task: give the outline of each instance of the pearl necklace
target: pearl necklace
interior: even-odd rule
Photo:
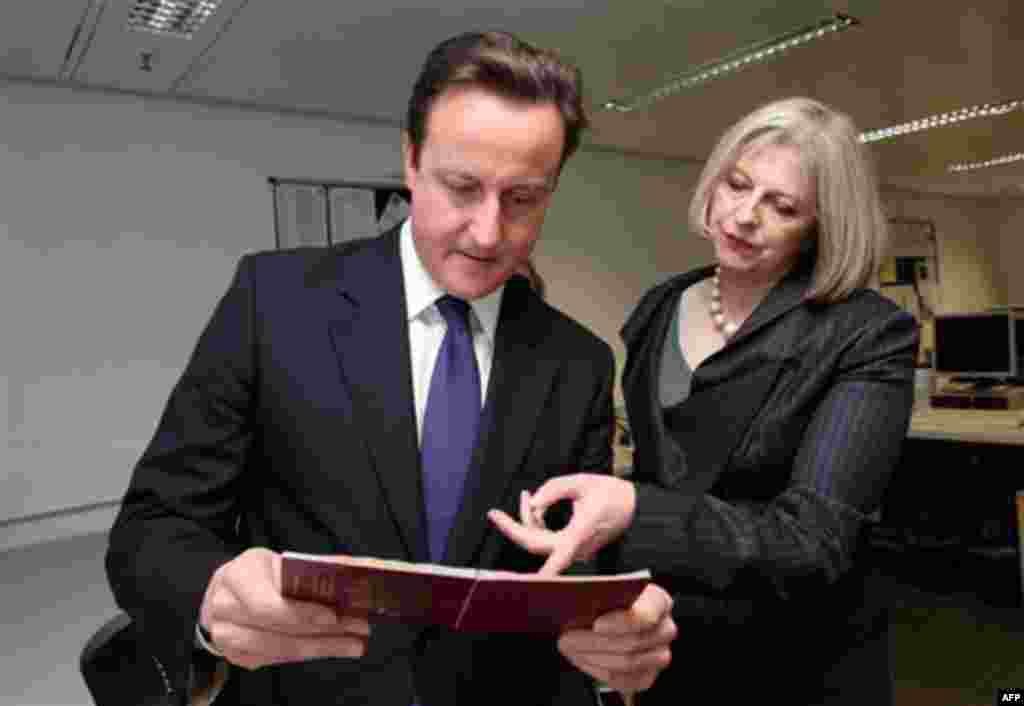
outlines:
[[[718,331],[727,339],[732,337],[738,329],[738,325],[734,322],[727,319],[723,310],[720,288],[720,267],[716,266],[714,275],[712,279],[712,287],[709,306],[709,312],[714,323]]]

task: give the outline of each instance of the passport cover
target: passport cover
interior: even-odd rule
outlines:
[[[361,615],[368,618],[441,625],[457,631],[484,632],[523,632],[557,634],[569,629],[586,629],[602,614],[630,607],[650,580],[650,572],[644,571],[611,575],[570,575],[548,576],[339,555],[317,555],[283,552],[281,594],[288,598],[334,605],[341,613]]]

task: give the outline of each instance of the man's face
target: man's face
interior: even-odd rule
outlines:
[[[431,108],[417,166],[413,164],[411,145],[403,143],[404,178],[412,196],[411,215],[415,247],[419,257],[436,283],[451,294],[470,301],[487,295],[504,283],[528,258],[538,238],[557,179],[564,140],[564,125],[557,107],[552,103],[534,104],[508,100],[478,88],[454,88],[442,94]]]

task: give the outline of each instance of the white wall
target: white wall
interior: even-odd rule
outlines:
[[[266,181],[269,176],[378,180],[396,171],[399,163],[398,139],[394,128],[331,122],[20,83],[0,84],[0,319],[3,323],[0,388],[6,392],[0,453],[0,548],[35,540],[39,524],[16,522],[16,518],[117,499],[205,320],[228,283],[235,261],[243,252],[274,247],[272,201]],[[51,518],[46,532],[64,533],[69,520]],[[93,513],[92,523],[107,524],[110,513]]]
[[[1006,304],[1008,295],[1007,272],[1000,254],[1001,228],[997,213],[1000,201],[989,199],[952,198],[888,191],[883,194],[888,216],[931,220],[935,224],[939,251],[940,294],[937,309],[940,313],[981,310],[999,304]]]
[[[687,205],[701,165],[630,156],[609,152],[585,151],[573,157],[562,179],[535,259],[548,284],[549,300],[587,325],[614,348],[621,369],[625,354],[618,331],[644,291],[667,276],[710,261],[711,251],[705,240],[689,235],[686,220]]]
[[[107,528],[135,461],[151,435],[164,402],[217,298],[223,293],[237,258],[244,252],[273,247],[272,202],[267,177],[384,181],[399,172],[399,136],[395,127],[353,124],[24,83],[0,83],[0,319],[3,325],[0,426],[6,442],[0,450],[0,549]],[[684,235],[686,189],[694,166],[599,152],[582,152],[567,167],[536,258],[549,284],[551,300],[618,347],[618,326],[644,289],[667,273],[691,266],[701,245]]]
[[[998,214],[1003,202],[992,199],[956,198],[939,197],[889,190],[883,195],[889,217],[931,220],[935,224],[938,249],[938,287],[927,289],[938,294],[928,296],[937,314],[977,311],[1008,303],[1010,276],[1015,264],[1004,256],[1004,224]],[[920,362],[926,363],[929,351],[934,350],[934,335],[931,320],[924,320],[921,331]],[[906,305],[890,288],[887,292],[901,305]],[[912,301],[911,292],[897,292]]]
[[[1024,199],[1018,198],[1001,202],[996,209],[996,220],[1000,237],[1000,255],[1001,271],[1007,282],[1008,303],[1015,306],[1024,306]]]

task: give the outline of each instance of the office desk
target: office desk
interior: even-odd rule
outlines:
[[[972,409],[938,409],[922,404],[915,408],[908,432],[908,439],[929,440],[956,442],[984,445],[1024,445],[1024,411],[1020,410],[1001,411]]]
[[[1001,584],[1000,591],[1019,596],[1021,588],[1019,553],[1021,538],[1017,493],[1024,488],[1024,412],[965,409],[934,409],[922,404],[913,413],[901,459],[884,498],[878,537],[905,552],[912,563],[928,554],[935,565],[945,566],[949,576],[965,582],[961,589],[971,590],[971,581],[980,581],[979,561],[999,568],[984,581]]]

